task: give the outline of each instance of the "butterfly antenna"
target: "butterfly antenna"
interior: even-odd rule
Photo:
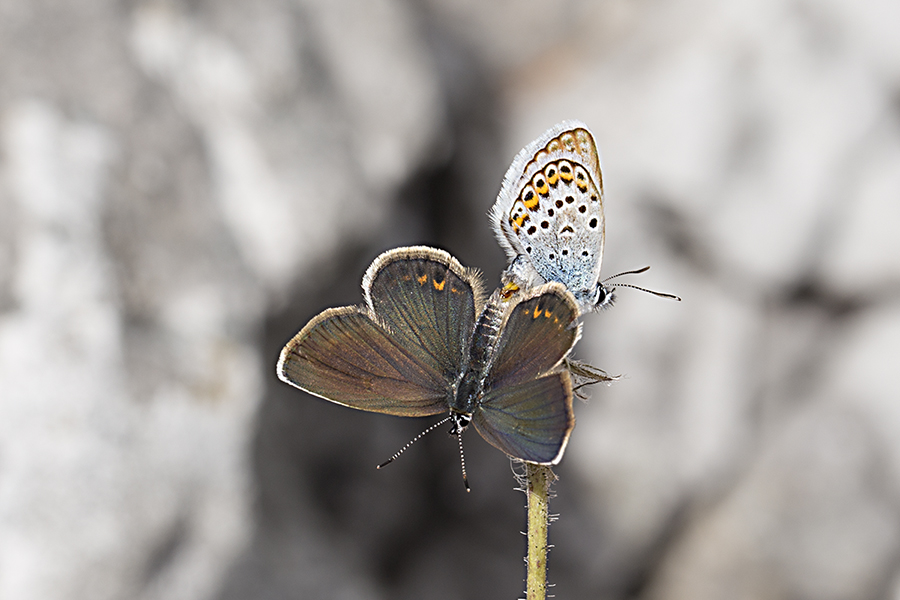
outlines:
[[[630,284],[621,283],[611,286],[613,289],[617,287],[627,287],[655,295],[659,297],[681,301],[680,297],[675,295],[656,291]],[[641,268],[618,273],[603,280],[603,283],[605,283],[619,277],[626,275],[640,274],[645,272],[650,269],[650,266],[646,266]]]
[[[679,296],[675,295],[652,290],[644,288],[639,286],[628,284],[623,284],[619,283],[612,287],[626,287],[634,289],[655,295],[661,297],[678,301],[682,300]]]
[[[424,436],[451,419],[451,417],[449,416],[430,426],[411,440],[398,451],[389,459],[375,468],[380,469],[386,466],[395,460],[413,444]]]
[[[467,478],[463,448],[462,437],[462,432],[457,434],[459,444],[460,456],[462,472],[463,481],[467,492],[471,491]]]
[[[618,273],[603,280],[604,283],[613,279],[626,275],[636,274],[640,274],[645,272],[650,269],[650,266],[645,266],[645,267],[633,270],[626,271]]]

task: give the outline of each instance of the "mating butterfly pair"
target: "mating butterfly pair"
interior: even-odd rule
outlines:
[[[504,289],[486,300],[479,276],[445,252],[427,247],[400,248],[383,253],[371,265],[363,278],[364,306],[331,308],[312,319],[283,349],[276,371],[282,380],[317,396],[352,408],[401,416],[427,416],[449,412],[453,433],[460,434],[471,423],[485,440],[515,459],[542,464],[559,463],[575,421],[572,407],[573,385],[566,359],[580,335],[579,312],[608,304],[612,294],[598,281],[604,236],[603,190],[599,159],[593,137],[583,123],[567,122],[554,127],[524,149],[512,163],[491,213],[496,235],[512,261],[503,276]]]

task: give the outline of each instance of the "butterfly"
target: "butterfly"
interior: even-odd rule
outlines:
[[[510,259],[510,264],[503,275],[504,290],[508,296],[520,289],[527,289],[546,282],[554,281],[562,283],[574,296],[580,309],[585,312],[608,306],[614,299],[613,292],[599,280],[605,237],[605,222],[603,206],[603,182],[599,155],[593,135],[584,123],[577,121],[566,121],[553,127],[525,147],[514,159],[506,174],[498,197],[489,214],[496,237]]]
[[[276,371],[281,380],[314,395],[355,409],[406,417],[420,417],[449,413],[443,422],[452,421],[451,434],[460,435],[471,424],[487,442],[515,459],[540,464],[557,464],[561,459],[574,424],[572,380],[564,362],[581,333],[578,308],[573,296],[559,282],[542,285],[505,302],[497,293],[486,299],[478,271],[464,267],[446,251],[421,246],[392,249],[375,258],[362,281],[364,304],[328,309],[313,318],[282,350]]]

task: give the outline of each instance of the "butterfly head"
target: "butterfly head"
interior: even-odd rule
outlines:
[[[614,291],[614,287],[608,287],[602,283],[598,283],[596,287],[589,298],[579,298],[576,294],[576,298],[583,306],[586,304],[596,311],[611,307],[615,301],[616,297]],[[589,295],[586,292],[585,296]]]
[[[449,434],[459,436],[464,432],[470,423],[472,418],[472,414],[463,413],[453,411],[455,412],[451,412],[450,418],[452,425]]]

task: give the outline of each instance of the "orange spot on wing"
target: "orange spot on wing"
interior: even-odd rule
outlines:
[[[519,286],[511,282],[505,285],[502,289],[500,293],[502,299],[507,300],[512,297],[515,292],[519,290]]]
[[[560,175],[558,170],[555,164],[551,164],[544,171],[547,178],[547,183],[551,186],[555,186],[559,179]]]
[[[433,284],[436,290],[441,291],[444,289],[446,283],[446,279],[443,281],[439,282],[436,280],[434,280]]]
[[[535,307],[535,312],[534,310],[533,318],[536,319],[540,316],[542,311],[541,311],[540,307]]]
[[[420,285],[424,285],[428,279],[427,275],[424,274],[417,278],[417,280]]]
[[[539,198],[531,186],[526,186],[523,191],[521,198],[525,207],[530,210],[535,210],[539,203]]]

